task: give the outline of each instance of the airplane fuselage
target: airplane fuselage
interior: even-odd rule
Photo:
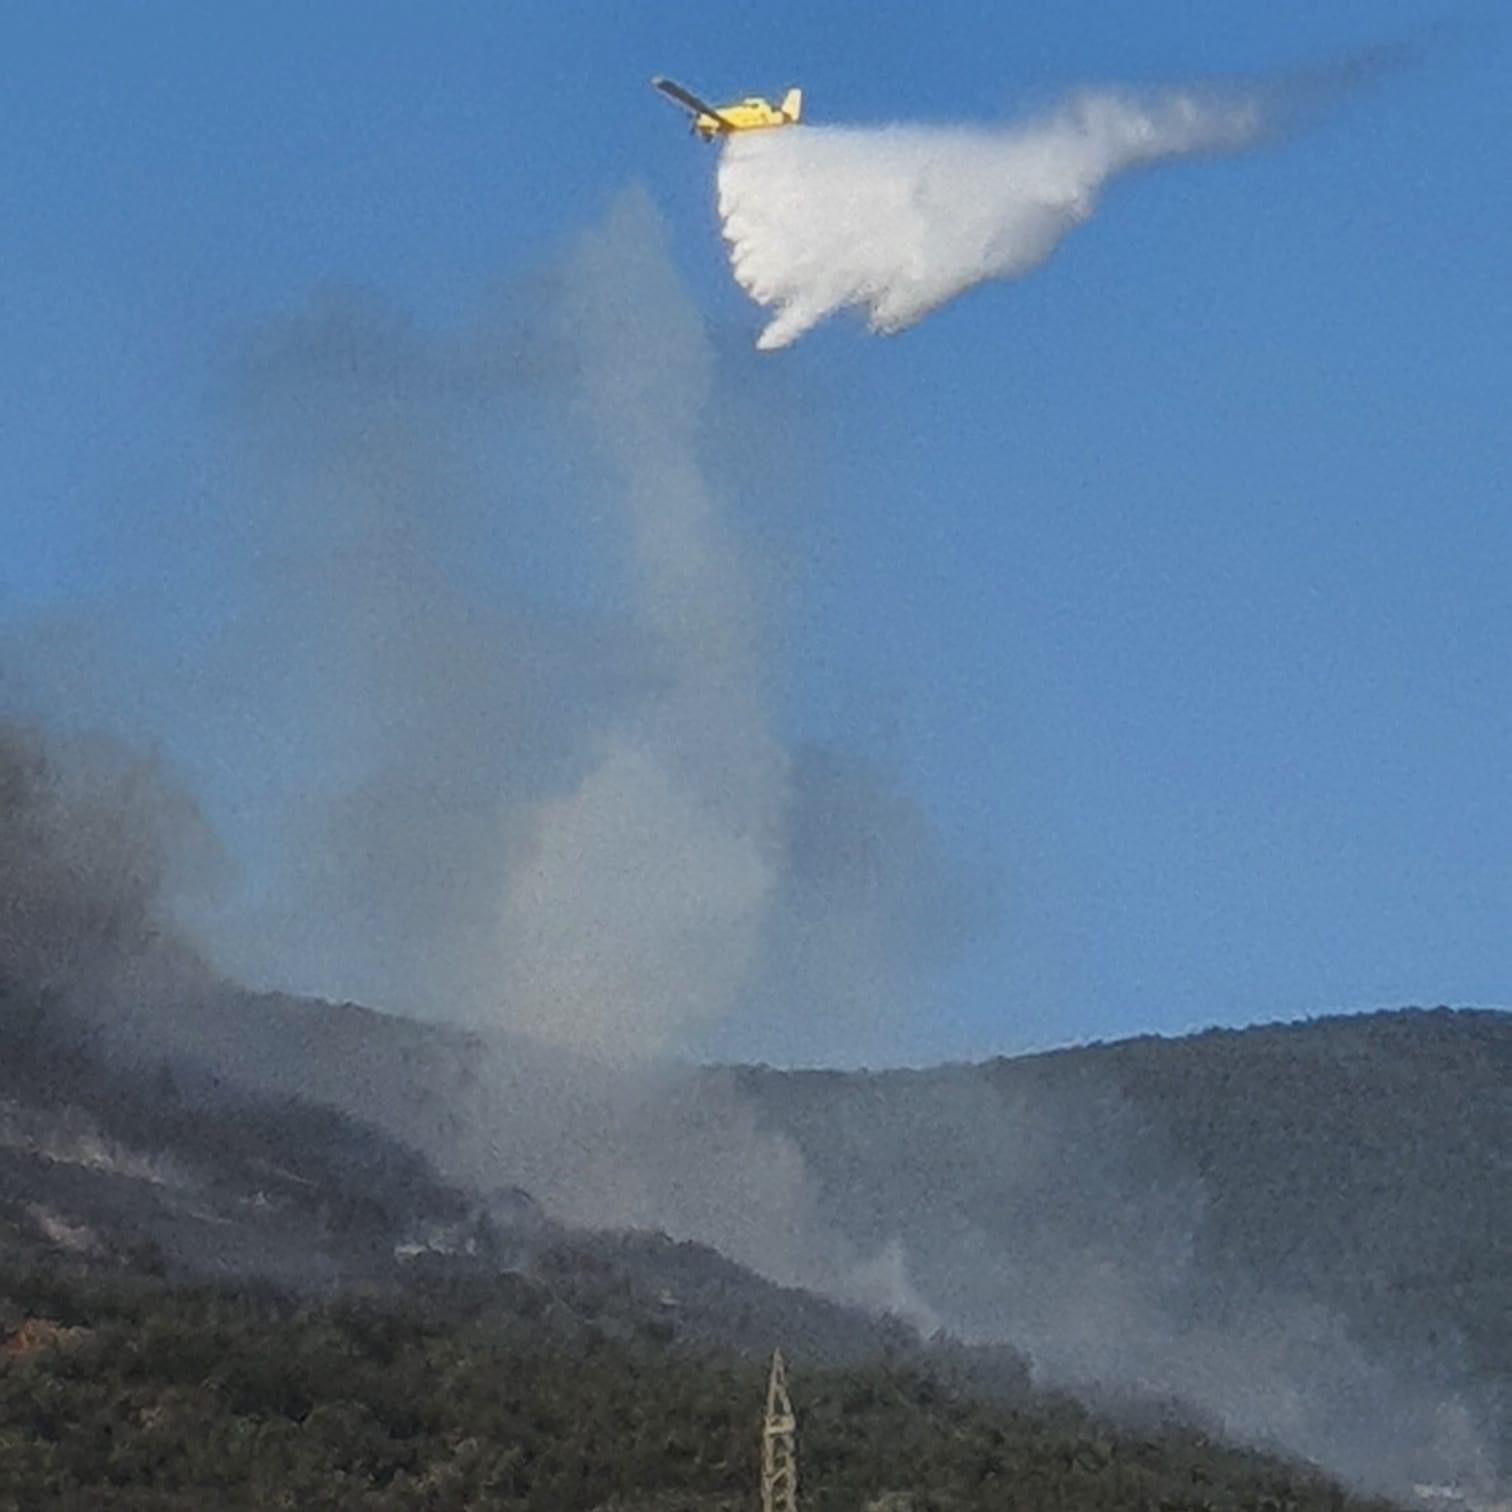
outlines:
[[[763,97],[751,97],[726,105],[714,106],[669,79],[658,77],[652,81],[656,89],[687,110],[692,118],[692,129],[708,141],[738,132],[779,128],[799,124],[802,112],[802,92],[798,89],[789,89],[777,106]]]
[[[764,98],[752,97],[736,103],[720,106],[717,115],[701,113],[694,118],[694,129],[706,139],[733,132],[776,128],[794,124],[793,120]]]

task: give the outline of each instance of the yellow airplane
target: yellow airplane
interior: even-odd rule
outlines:
[[[692,128],[707,141],[736,132],[784,127],[798,124],[801,118],[802,92],[796,88],[789,89],[777,107],[764,98],[752,97],[724,106],[714,107],[669,79],[659,76],[651,80],[656,89],[692,114]]]

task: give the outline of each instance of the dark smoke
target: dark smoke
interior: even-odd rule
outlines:
[[[46,1005],[80,1004],[91,998],[117,1000],[127,990],[184,991],[208,979],[197,956],[184,942],[171,919],[172,893],[206,871],[214,850],[192,801],[169,786],[156,762],[131,755],[108,740],[56,740],[15,720],[0,720],[0,1007],[14,1028],[18,1016],[37,1013]]]

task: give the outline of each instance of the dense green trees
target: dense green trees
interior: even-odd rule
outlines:
[[[0,1508],[503,1508],[526,1512],[654,1512],[752,1506],[764,1362],[677,1347],[606,1318],[584,1323],[570,1304],[544,1306],[539,1284],[519,1277],[417,1286],[410,1295],[307,1299],[212,1288],[173,1288],[153,1278],[47,1268],[0,1274]],[[1340,1512],[1355,1504],[1321,1479],[1208,1441],[1175,1425],[1138,1437],[1121,1435],[1066,1401],[1026,1397],[1013,1406],[973,1402],[918,1365],[880,1360],[867,1368],[802,1372],[793,1383],[800,1416],[804,1503],[813,1512],[855,1512],[871,1503],[926,1512],[974,1509],[1147,1508],[1173,1512],[1247,1508],[1259,1512]],[[21,1330],[21,1321],[39,1317],[60,1327]]]

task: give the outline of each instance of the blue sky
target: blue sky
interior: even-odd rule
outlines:
[[[891,1052],[911,1061],[1398,1003],[1512,1000],[1512,529],[1506,508],[1512,477],[1512,49],[1503,30],[1471,18],[1307,132],[1252,155],[1128,179],[1038,275],[976,292],[894,341],[842,321],[769,358],[743,351],[763,321],[727,277],[712,210],[712,159],[646,85],[660,71],[716,96],[802,85],[815,119],[1002,120],[1089,81],[1145,84],[1309,66],[1365,46],[1429,35],[1443,10],[1407,0],[1001,4],[828,3],[540,5],[12,5],[0,13],[0,199],[8,213],[0,260],[0,430],[6,467],[0,610],[17,620],[150,582],[166,546],[146,500],[193,491],[227,346],[325,286],[372,289],[425,324],[457,320],[502,284],[544,266],[628,184],[644,184],[670,226],[682,273],[718,342],[802,412],[810,480],[786,545],[802,559],[802,602],[784,636],[786,719],[796,733],[845,745],[891,771],[955,849],[998,874],[993,915]]]

